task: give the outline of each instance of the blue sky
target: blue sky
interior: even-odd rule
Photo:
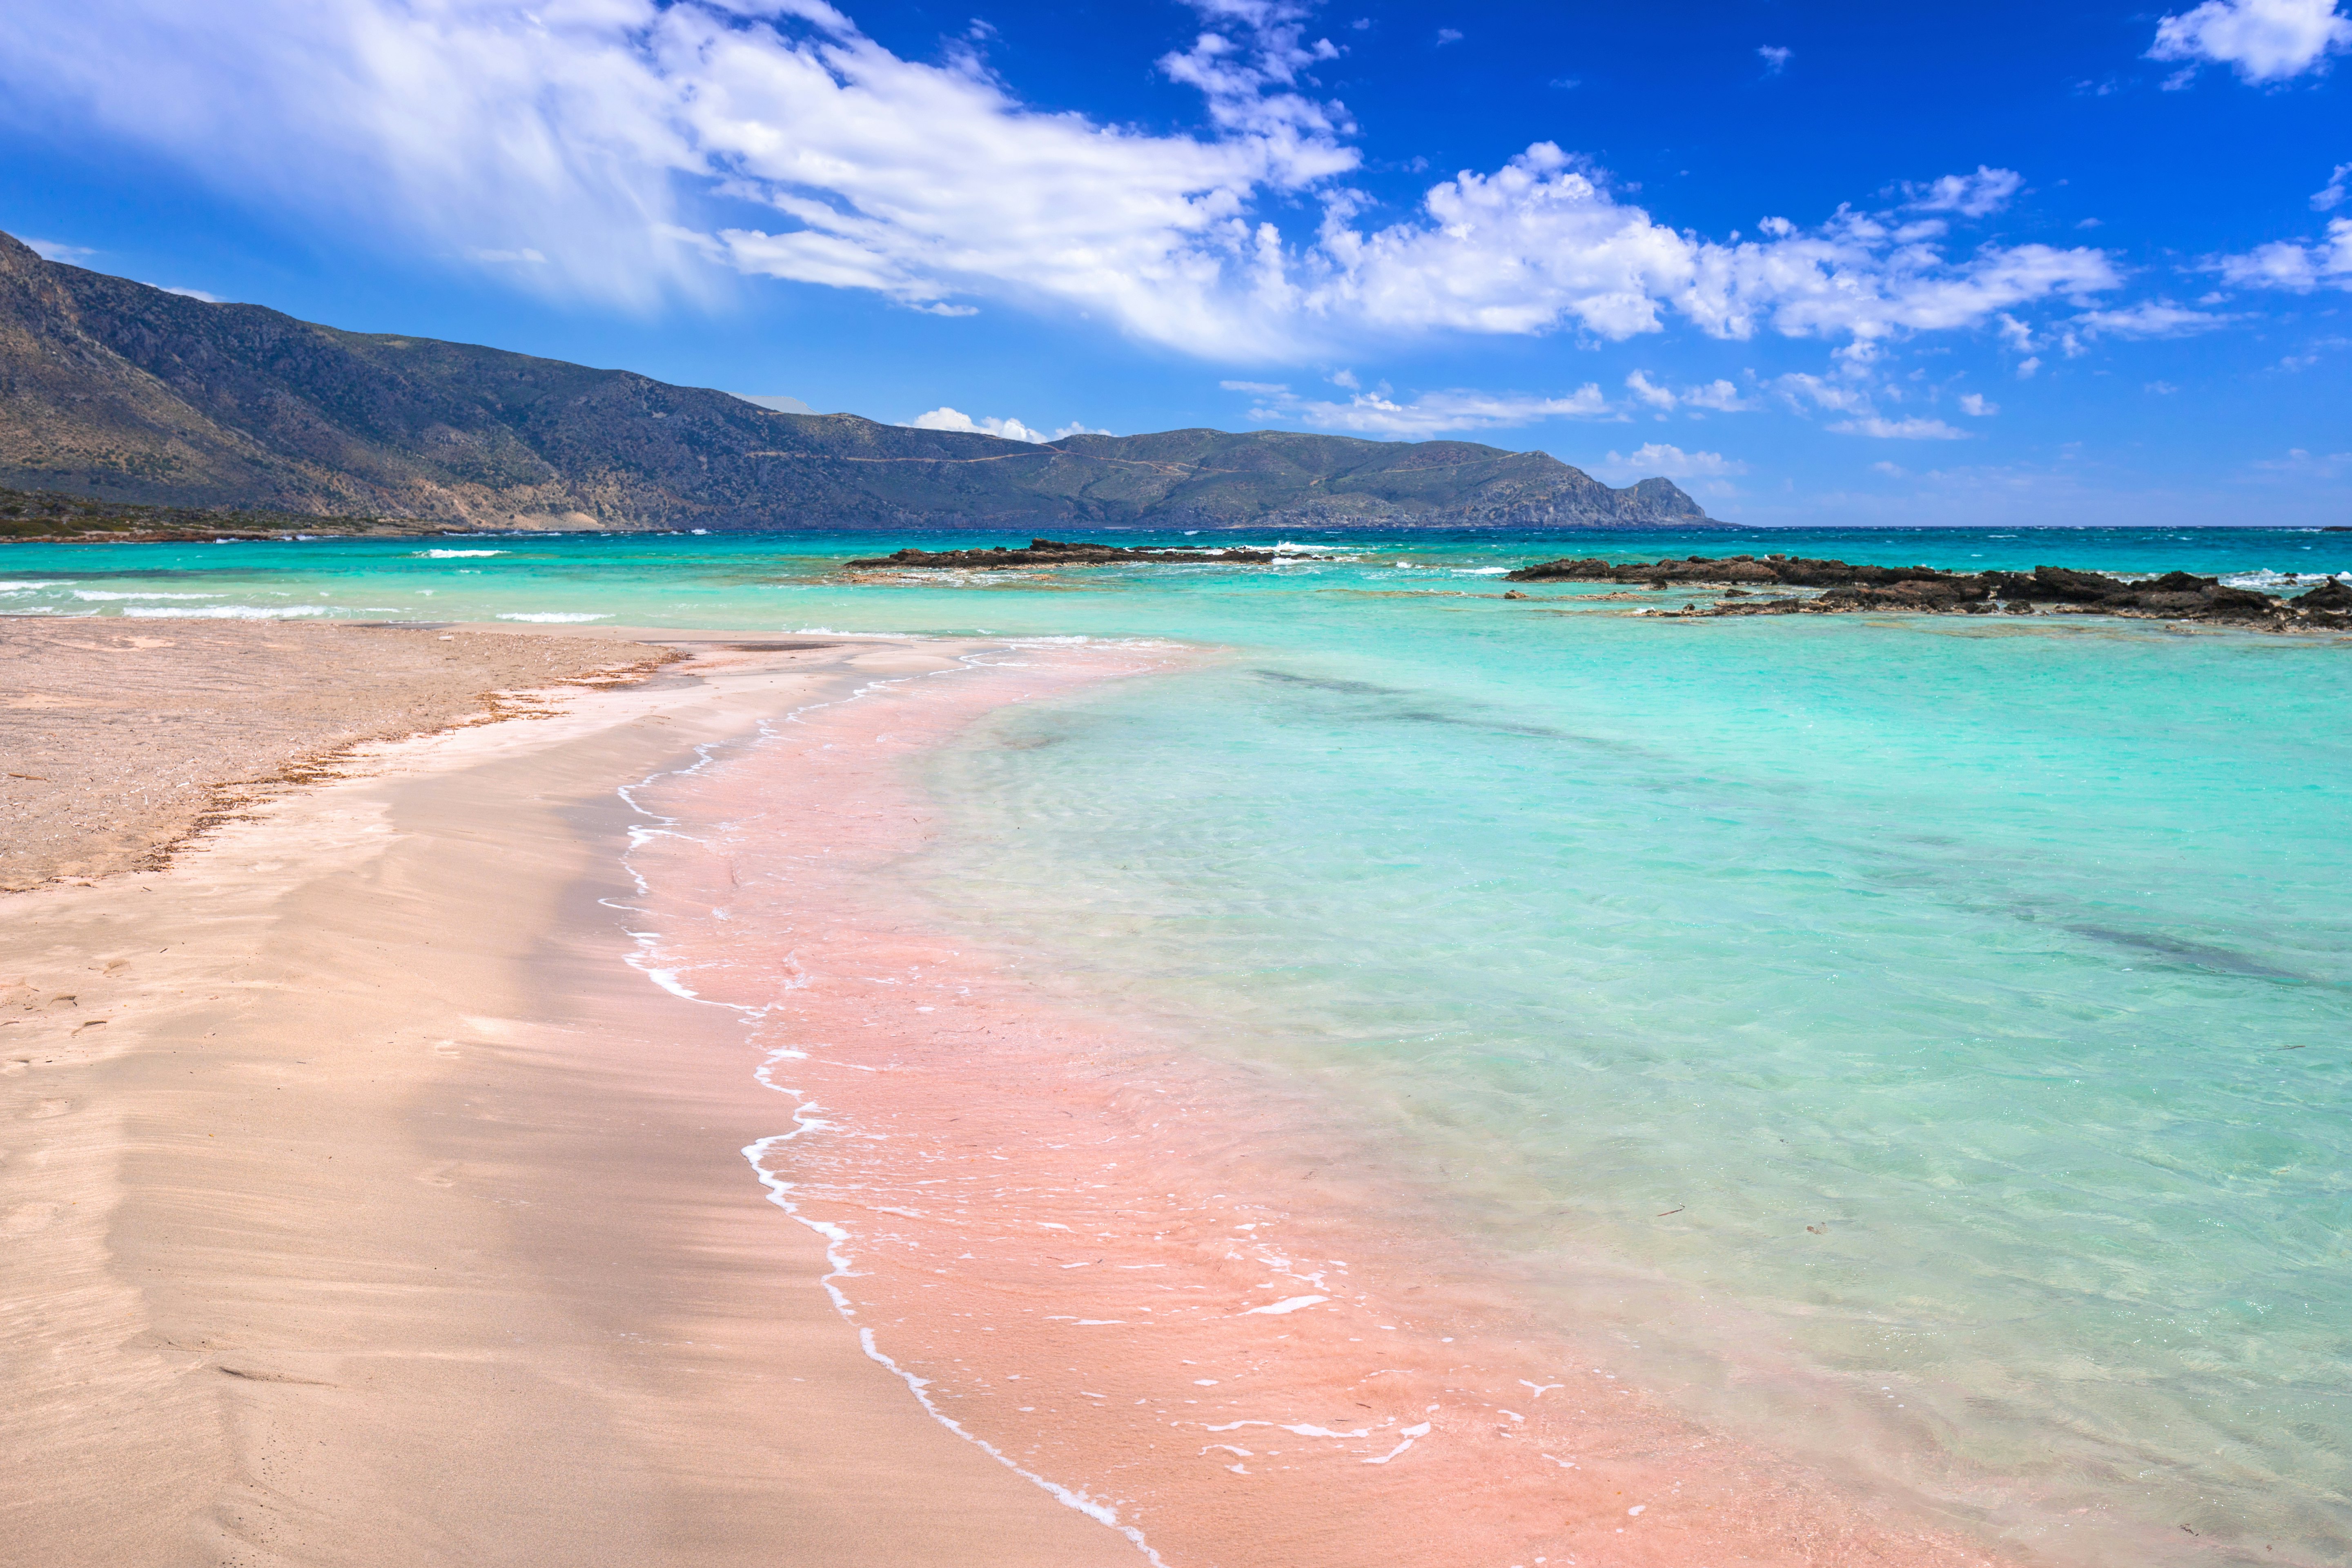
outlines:
[[[2335,0],[2223,0],[2141,10],[2076,5],[1314,5],[1275,0],[960,7],[790,0],[16,0],[0,21],[0,226],[79,264],[343,326],[464,339],[873,416],[1028,433],[1263,426],[1546,449],[1617,483],[1665,472],[1727,518],[1761,523],[2352,522],[2352,20]]]

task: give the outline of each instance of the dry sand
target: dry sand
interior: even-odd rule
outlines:
[[[516,706],[497,694],[562,682],[621,679],[673,654],[606,636],[567,637],[352,625],[0,616],[0,891],[161,863],[172,844],[289,784],[305,782],[350,745],[401,738],[472,719],[506,715]]]
[[[731,1016],[666,994],[633,971],[605,899],[625,896],[611,851],[627,826],[613,787],[907,654],[858,643],[750,655],[716,648],[636,686],[565,696],[557,718],[465,729],[387,749],[360,777],[318,784],[225,825],[171,869],[41,887],[0,900],[0,1537],[7,1562],[65,1568],[86,1564],[1128,1564],[1135,1549],[945,1431],[862,1351],[820,1290],[821,1246],[767,1204],[737,1151],[778,1128]],[[567,674],[610,651],[578,642],[511,652]],[[278,757],[356,732],[326,703]],[[294,662],[279,628],[203,628]],[[385,647],[338,630],[300,647]]]

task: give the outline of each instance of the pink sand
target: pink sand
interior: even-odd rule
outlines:
[[[1024,647],[970,657],[953,668],[877,679],[850,700],[799,712],[767,742],[636,792],[641,805],[676,820],[632,856],[646,885],[647,965],[702,998],[743,1010],[747,1072],[778,1094],[777,1135],[746,1152],[783,1206],[832,1239],[841,1310],[944,1420],[1171,1565],[1605,1564],[1990,1563],[1993,1553],[1959,1535],[1899,1519],[1796,1465],[1706,1430],[1479,1278],[1475,1262],[1384,1190],[1339,1119],[1271,1093],[1250,1075],[1055,997],[1022,978],[1013,952],[980,951],[877,874],[923,845],[937,816],[907,765],[995,708],[1167,668],[1188,655],[1098,644]]]

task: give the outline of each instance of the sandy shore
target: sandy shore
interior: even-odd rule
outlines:
[[[1007,703],[1057,700],[1190,657],[1168,648],[730,637],[602,628],[531,654],[554,669],[625,647],[688,657],[636,682],[550,695],[537,721],[477,725],[355,753],[350,768],[222,825],[169,868],[46,885],[0,900],[0,1537],[46,1564],[1128,1564],[1371,1568],[1388,1563],[1990,1564],[1966,1510],[1898,1513],[1768,1450],[1707,1430],[1515,1301],[1381,1173],[1368,1137],[1246,1065],[1218,1065],[1021,972],[1019,953],[959,937],[891,871],[934,827],[911,764]]]
[[[670,650],[604,636],[571,638],[442,628],[164,619],[143,620],[0,616],[0,890],[16,890],[58,878],[92,878],[160,861],[173,846],[201,827],[315,775],[346,748],[436,730],[512,708],[496,694],[562,683],[621,679],[672,656]]]
[[[768,1205],[737,1151],[776,1129],[728,1016],[665,994],[631,969],[610,911],[622,822],[614,786],[911,654],[871,642],[747,655],[705,645],[684,674],[556,699],[560,717],[462,730],[390,749],[365,776],[314,786],[223,828],[173,868],[41,888],[0,900],[0,1531],[11,1560],[47,1564],[1128,1563],[1134,1548],[949,1434],[862,1352],[819,1288],[822,1245]],[[533,657],[605,658],[583,643]]]

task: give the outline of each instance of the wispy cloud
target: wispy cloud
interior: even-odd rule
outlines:
[[[1605,467],[1612,471],[1642,477],[1659,476],[1678,479],[1732,477],[1748,473],[1748,464],[1710,451],[1686,451],[1672,444],[1648,443],[1626,456],[1612,450],[1607,454]]]
[[[992,305],[1081,316],[1212,361],[1311,363],[1365,338],[1570,333],[1608,342],[1663,331],[1675,317],[1719,339],[1776,334],[1861,343],[1964,328],[2058,299],[2079,310],[2122,280],[2098,248],[1993,244],[1948,255],[1932,226],[1843,208],[1812,228],[1777,219],[1751,238],[1711,239],[1658,220],[1589,163],[1550,142],[1432,184],[1408,216],[1372,225],[1373,202],[1349,183],[1360,163],[1352,118],[1314,77],[1338,52],[1296,0],[1194,0],[1201,31],[1158,68],[1202,95],[1208,130],[1163,135],[1028,105],[986,63],[984,29],[933,64],[898,58],[824,0],[484,0],[430,7],[399,0],[247,0],[230,9],[157,0],[0,7],[0,80],[21,105],[145,143],[243,196],[326,212],[545,294],[646,310],[674,295],[715,301],[734,273],[873,293],[914,310],[957,315]],[[1984,168],[1918,187],[1962,215],[1993,198]],[[1323,216],[1310,229],[1278,226],[1302,197]]]
[[[1672,388],[1654,381],[1646,373],[1638,370],[1628,374],[1624,384],[1637,404],[1663,412],[1684,408],[1725,412],[1743,412],[1753,405],[1743,400],[1737,386],[1728,380],[1719,378],[1706,384]]]
[[[1892,419],[1874,415],[1827,426],[1832,432],[1864,436],[1877,438],[1954,440],[1967,438],[1967,433],[1937,419],[1924,417]]]
[[[1358,394],[1345,403],[1301,397],[1283,389],[1251,410],[1252,419],[1294,421],[1319,428],[1369,436],[1412,439],[1479,429],[1522,427],[1554,418],[1590,418],[1608,416],[1612,410],[1597,385],[1587,384],[1567,397],[1524,396],[1453,390],[1426,393],[1402,404],[1393,399],[1386,390]]]
[[[93,248],[28,237],[24,237],[23,243],[45,259],[54,262],[77,263],[96,254]]]
[[[2084,336],[2111,335],[2135,339],[2183,337],[2214,330],[2236,319],[2231,315],[2186,308],[2167,300],[2156,300],[2122,309],[2085,311],[2071,319],[2071,325]]]
[[[1768,76],[1778,76],[1785,70],[1793,54],[1792,50],[1785,46],[1760,46],[1756,52],[1764,64],[1764,73]]]
[[[1909,210],[1926,212],[1955,212],[1969,217],[1982,217],[2005,208],[2022,186],[2023,177],[2015,171],[1980,165],[1973,174],[1948,174],[1923,185],[1907,184],[1901,187],[1907,198],[1906,205]]]

